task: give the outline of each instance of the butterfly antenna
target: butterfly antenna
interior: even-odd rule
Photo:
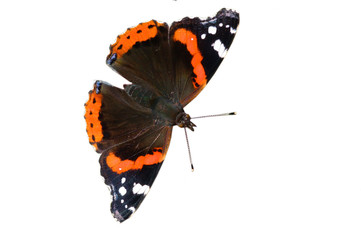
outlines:
[[[232,115],[236,115],[236,112],[231,112],[229,113],[224,113],[220,114],[208,115],[195,117],[191,117],[191,119],[204,118],[210,117],[225,116]]]
[[[186,128],[184,128],[185,132],[186,139],[188,150],[191,167],[193,173],[194,169],[194,168],[191,155],[190,147],[188,138]]]

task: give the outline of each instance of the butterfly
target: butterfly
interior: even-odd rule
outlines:
[[[104,81],[95,81],[93,89],[89,93],[89,99],[85,105],[86,128],[90,143],[100,155],[101,174],[110,188],[112,197],[111,212],[118,221],[122,222],[129,218],[137,209],[149,191],[165,158],[170,141],[173,126],[177,125],[182,128],[188,128],[193,131],[195,126],[192,122],[190,116],[184,112],[184,107],[195,98],[208,83],[216,71],[227,52],[234,38],[239,22],[239,15],[236,11],[221,9],[214,17],[204,20],[186,17],[180,21],[172,23],[170,27],[165,23],[158,22],[154,20],[142,23],[118,36],[116,42],[110,46],[110,52],[106,59],[106,64],[132,83],[125,84],[122,89],[114,86]]]

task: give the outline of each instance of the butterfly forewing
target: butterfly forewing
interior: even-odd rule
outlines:
[[[100,159],[101,169],[101,173],[105,180],[105,183],[110,186],[113,199],[111,206],[111,211],[116,218],[121,222],[130,217],[137,209],[147,194],[154,181],[163,162],[170,142],[172,129],[171,127],[161,127],[158,129],[153,129],[147,134],[141,136],[129,142],[118,145],[106,151],[102,154]]]
[[[239,14],[231,10],[221,9],[215,17],[204,20],[197,18],[185,18],[178,22],[174,22],[170,28],[170,38],[172,45],[172,52],[176,74],[176,85],[179,92],[179,100],[183,106],[186,106],[189,102],[195,98],[206,85],[212,77],[223,60],[234,38],[239,21]]]

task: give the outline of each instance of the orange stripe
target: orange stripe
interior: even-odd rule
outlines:
[[[85,105],[86,112],[85,114],[85,118],[87,125],[86,129],[88,134],[90,144],[91,143],[97,150],[97,146],[94,142],[99,142],[103,139],[102,128],[101,123],[99,119],[99,115],[101,107],[102,101],[102,97],[104,97],[100,94],[96,94],[96,93],[95,89],[89,93],[89,99]]]
[[[152,154],[147,154],[144,156],[139,156],[135,161],[126,159],[124,160],[118,157],[112,152],[106,157],[106,162],[108,166],[112,171],[117,173],[120,174],[130,170],[137,170],[142,169],[144,165],[151,165],[159,163],[163,161],[164,159],[164,155],[159,151],[157,150],[161,150],[164,148],[154,148]]]
[[[198,48],[197,39],[197,38],[192,32],[182,28],[176,30],[173,37],[174,40],[186,45],[187,49],[189,52],[193,57],[191,61],[191,63],[193,67],[193,71],[196,76],[193,82],[194,87],[197,88],[200,86],[203,88],[205,86],[206,82],[206,76],[205,71],[201,62],[203,58]]]
[[[137,26],[133,28],[129,29],[123,34],[118,36],[116,42],[110,46],[110,54],[108,55],[108,59],[113,53],[117,53],[117,58],[119,58],[131,49],[137,42],[141,42],[146,41],[156,36],[158,32],[157,27],[165,24],[162,24],[158,23],[153,20],[150,21],[145,23],[141,23]]]

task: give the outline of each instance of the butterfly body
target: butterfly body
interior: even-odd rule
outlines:
[[[177,125],[176,124],[176,119],[179,114],[185,112],[180,104],[176,104],[166,98],[160,97],[156,99],[155,100],[152,106],[153,112],[155,119],[159,121],[163,121],[166,125],[171,126]]]
[[[173,23],[170,27],[165,23],[160,23],[154,20],[139,25],[118,36],[117,41],[110,46],[110,53],[105,61],[109,66],[132,83],[124,85],[124,89],[118,88],[104,81],[96,81],[93,90],[89,92],[89,99],[85,106],[86,111],[85,116],[89,141],[101,155],[100,160],[101,172],[106,184],[110,186],[112,198],[111,211],[116,219],[121,222],[129,218],[136,210],[144,199],[154,181],[163,162],[170,142],[173,125],[194,130],[195,124],[191,122],[191,117],[184,112],[184,107],[197,96],[208,83],[222,61],[232,42],[239,22],[239,14],[231,10],[221,9],[215,17],[204,20],[197,18],[185,18],[178,22]]]
[[[157,96],[150,91],[139,86],[133,85],[125,85],[124,88],[127,93],[130,96],[140,104],[145,107],[152,109],[153,117],[155,125],[172,126],[177,125],[180,127],[187,127],[193,131],[194,124],[190,122],[190,118],[188,114],[185,113],[183,108],[181,104],[174,97],[170,99],[162,96]]]

